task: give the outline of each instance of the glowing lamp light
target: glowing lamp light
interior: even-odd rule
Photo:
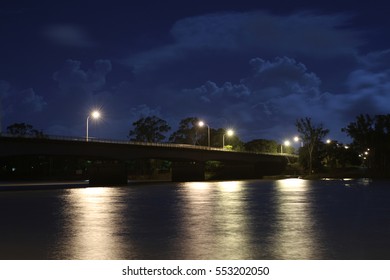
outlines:
[[[208,125],[204,122],[203,121],[199,121],[198,123],[199,127],[207,126],[208,130],[208,147],[210,147],[210,129],[209,125]]]
[[[97,110],[95,110],[91,112],[90,115],[87,116],[86,123],[86,140],[88,143],[89,139],[89,118],[92,117],[94,119],[99,119],[101,117],[101,113]]]
[[[283,146],[286,146],[287,147],[291,145],[291,142],[289,140],[285,140],[283,143],[283,144],[280,145],[280,152],[283,153]]]
[[[99,111],[96,110],[91,113],[92,118],[96,119],[100,118],[101,115]]]
[[[234,135],[234,131],[232,129],[228,129],[223,135],[222,147],[224,148],[225,146],[225,135],[229,136],[229,137]]]

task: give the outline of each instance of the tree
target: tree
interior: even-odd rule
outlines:
[[[278,148],[278,144],[277,142],[273,140],[261,139],[256,139],[249,142],[245,143],[245,149],[248,151],[256,152],[261,153],[276,153]]]
[[[384,115],[376,115],[373,117],[369,115],[365,115],[361,114],[356,117],[356,121],[351,123],[346,127],[341,130],[353,139],[353,145],[356,146],[360,153],[366,153],[369,151],[368,167],[373,167],[383,175],[387,175],[389,170],[390,164],[389,160],[390,158],[390,114]]]
[[[130,130],[128,136],[132,141],[147,142],[160,142],[165,139],[165,135],[162,133],[168,132],[171,128],[166,121],[156,116],[149,116],[147,117],[142,117],[137,121],[133,123],[134,130]]]
[[[309,173],[313,173],[313,156],[317,150],[318,146],[321,141],[329,132],[329,130],[324,128],[322,124],[316,125],[312,124],[311,118],[306,117],[296,120],[296,126],[301,138],[308,156],[308,169]]]
[[[14,136],[25,137],[25,136],[34,137],[43,137],[44,135],[42,131],[38,131],[37,129],[34,129],[32,125],[24,123],[15,123],[7,127],[7,133]]]
[[[231,136],[226,138],[225,140],[226,144],[225,149],[226,147],[227,146],[231,146],[231,150],[238,151],[245,151],[245,144],[240,139],[237,135],[233,135]]]
[[[370,116],[366,114],[366,115],[361,114],[356,117],[356,121],[351,123],[346,127],[341,129],[342,131],[348,133],[346,134],[352,138],[355,145],[361,148],[366,148],[372,146],[374,141],[375,119]]]
[[[194,145],[198,143],[206,144],[204,142],[205,138],[206,139],[205,135],[207,134],[203,133],[199,133],[199,129],[198,125],[199,119],[195,117],[189,117],[180,121],[179,127],[177,131],[176,131],[170,136],[169,141],[174,143],[183,144],[189,144]]]

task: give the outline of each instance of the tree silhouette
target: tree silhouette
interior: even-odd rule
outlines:
[[[7,133],[14,136],[25,137],[25,136],[34,137],[42,137],[44,136],[42,131],[38,131],[37,129],[34,129],[32,125],[24,123],[15,123],[7,127]]]
[[[307,117],[296,120],[296,126],[304,145],[308,154],[308,163],[309,173],[313,173],[313,156],[320,142],[329,132],[329,130],[324,128],[322,124],[314,125],[311,120],[312,119]]]
[[[255,139],[245,143],[245,149],[248,151],[263,153],[276,153],[279,145],[278,144],[277,142],[273,140],[261,139]]]
[[[207,138],[204,137],[204,133],[200,134],[198,125],[199,119],[195,117],[189,117],[180,121],[179,127],[177,131],[176,131],[170,136],[169,141],[174,143],[183,144],[189,144],[194,145],[202,141],[202,145],[203,143],[202,139],[203,140]]]
[[[369,115],[365,115],[361,114],[356,117],[356,121],[351,123],[346,127],[341,130],[353,139],[353,145],[356,146],[359,152],[368,153],[368,166],[374,168],[383,175],[387,175],[390,168],[390,114],[384,115],[376,115],[373,117]]]
[[[133,123],[134,129],[129,131],[128,137],[133,141],[146,142],[160,142],[166,138],[164,133],[170,130],[171,128],[166,121],[156,116],[150,116],[146,117],[143,117],[137,121]]]

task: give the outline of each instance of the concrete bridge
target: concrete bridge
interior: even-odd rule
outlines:
[[[222,172],[227,179],[239,179],[260,178],[266,175],[274,175],[281,174],[287,166],[288,159],[297,156],[286,154],[271,154],[228,151],[218,148],[180,144],[158,143],[146,143],[104,140],[91,140],[87,142],[81,138],[58,138],[52,137],[42,138],[20,137],[0,136],[0,157],[30,156],[73,156],[97,160],[98,164],[93,164],[88,171],[90,181],[94,184],[113,182],[118,183],[127,181],[127,171],[123,164],[125,160],[144,159],[164,159],[172,162],[172,181],[185,181],[204,180],[205,166],[206,161],[218,161],[223,163]]]

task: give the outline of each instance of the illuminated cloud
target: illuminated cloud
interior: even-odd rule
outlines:
[[[244,84],[234,85],[230,82],[225,82],[220,88],[216,83],[208,80],[205,84],[193,90],[183,90],[185,91],[199,95],[201,99],[205,102],[212,102],[213,99],[221,99],[226,101],[230,101],[233,99],[237,99],[246,96],[250,95],[250,91]]]
[[[298,118],[311,117],[314,121],[328,124],[336,136],[341,137],[340,128],[346,125],[345,121],[344,110],[350,106],[349,95],[339,95],[321,92],[321,81],[317,75],[309,70],[304,64],[288,57],[278,57],[273,60],[266,60],[259,58],[252,58],[249,63],[253,70],[252,75],[241,79],[239,84],[234,84],[227,82],[220,86],[213,82],[209,81],[197,88],[184,90],[182,94],[192,99],[191,105],[201,101],[208,112],[208,116],[213,119],[223,119],[239,127],[245,127],[244,138],[248,140],[252,138],[282,138],[295,133],[295,122]],[[233,94],[225,89],[227,84],[229,89],[236,89],[241,93],[244,88],[245,94]]]

